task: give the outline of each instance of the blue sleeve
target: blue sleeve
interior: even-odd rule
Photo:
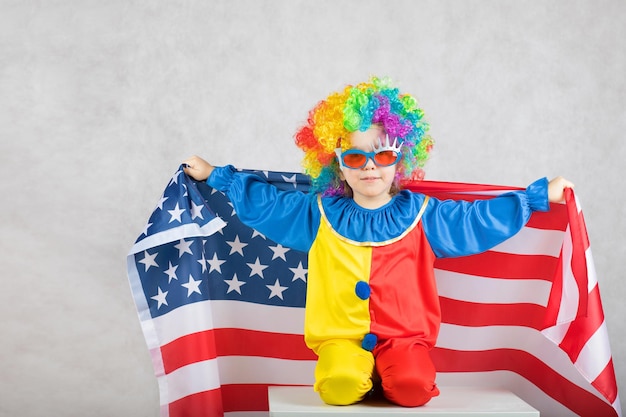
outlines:
[[[431,198],[422,218],[423,225],[426,236],[434,252],[437,257],[450,257],[470,255],[486,251],[516,234],[528,221],[533,211],[549,211],[549,206],[547,189],[548,183],[547,179],[543,178],[534,182],[524,191],[517,191],[504,194],[492,199],[471,202],[447,200],[443,201]]]
[[[317,202],[316,196],[294,190],[288,191],[280,190],[256,175],[239,172],[231,165],[223,167],[216,167],[207,181],[208,185],[220,191],[225,192],[231,201],[240,221],[276,242],[284,246],[301,251],[308,252],[316,235],[321,217]]]

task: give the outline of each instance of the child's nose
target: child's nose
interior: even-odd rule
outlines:
[[[365,167],[364,165],[363,169],[372,169],[376,167],[375,163],[374,162],[373,158],[369,157],[366,162]]]

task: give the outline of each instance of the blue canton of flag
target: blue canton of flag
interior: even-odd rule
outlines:
[[[297,307],[304,307],[306,289],[307,259],[306,254],[285,247],[272,241],[239,221],[231,203],[224,194],[212,189],[204,182],[196,182],[183,173],[182,166],[171,179],[146,226],[133,248],[135,268],[142,290],[144,301],[151,317],[158,317],[186,304],[207,300],[238,300],[264,304]],[[309,182],[305,176],[298,174],[287,174],[250,171],[283,189],[289,188],[307,191]]]

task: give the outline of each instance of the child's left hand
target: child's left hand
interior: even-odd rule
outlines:
[[[548,185],[548,196],[549,202],[554,203],[560,202],[564,200],[564,192],[565,188],[574,188],[574,184],[563,177],[559,176],[551,180]]]

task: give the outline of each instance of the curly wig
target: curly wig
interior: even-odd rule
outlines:
[[[344,195],[346,185],[339,178],[340,169],[334,151],[339,143],[344,151],[350,147],[349,136],[352,131],[365,131],[373,124],[381,125],[390,138],[397,138],[403,142],[402,151],[402,158],[396,170],[396,180],[400,183],[419,175],[427,159],[433,144],[431,137],[427,133],[430,125],[424,120],[423,110],[418,107],[416,99],[408,94],[401,94],[388,78],[371,77],[369,81],[352,86],[348,85],[341,91],[333,93],[319,103],[310,111],[306,124],[299,128],[295,135],[295,144],[305,152],[302,163],[305,172],[311,179],[312,187],[311,191],[328,195]]]

